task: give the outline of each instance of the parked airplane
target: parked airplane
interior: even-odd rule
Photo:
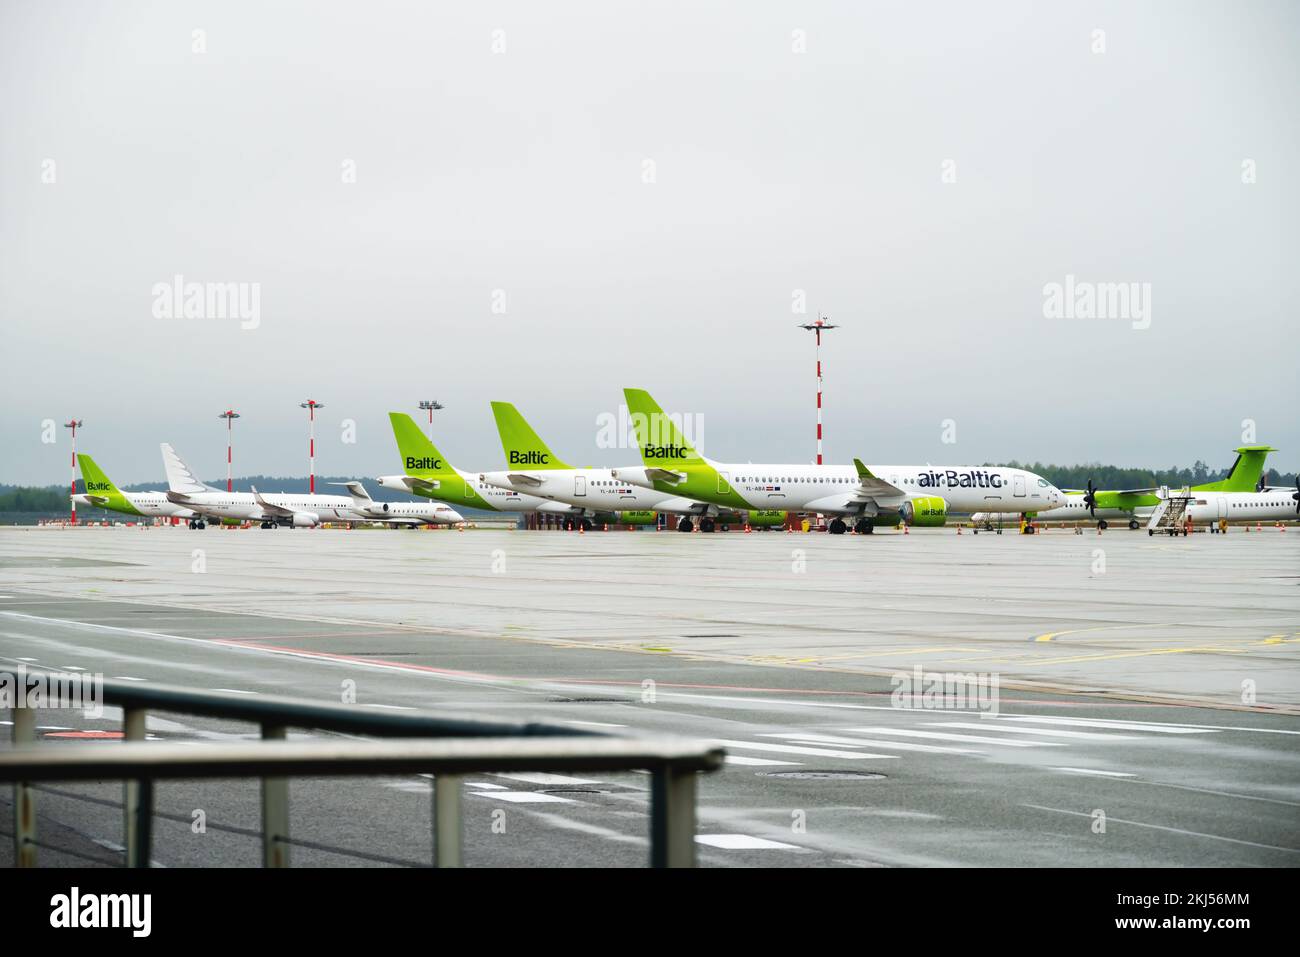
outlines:
[[[367,522],[392,525],[453,524],[464,520],[460,514],[446,505],[426,505],[422,503],[388,503],[389,509],[385,512],[384,503],[374,503],[359,483],[346,483],[352,493],[348,496],[301,493],[262,494],[254,486],[250,493],[228,492],[202,483],[168,443],[161,443],[161,449],[169,487],[167,500],[198,512],[198,517],[190,522],[192,528],[203,528],[205,518],[214,519],[259,522],[264,529],[279,527],[314,527],[325,522]]]
[[[1107,529],[1110,520],[1127,521],[1130,529],[1135,529],[1151,515],[1161,500],[1155,487],[1115,491],[1094,489],[1090,479],[1086,490],[1067,490],[1065,505],[1040,512],[1035,517],[1041,521],[1096,520],[1099,529]],[[1225,479],[1193,486],[1191,493],[1247,493],[1259,490],[1267,455],[1277,449],[1264,445],[1238,447],[1237,457]],[[1014,520],[1017,516],[992,512],[980,512],[971,516],[975,523],[987,526],[1004,521]],[[1290,491],[1285,487],[1279,491]]]
[[[474,474],[458,470],[447,461],[407,413],[389,412],[390,419],[405,471],[400,475],[379,476],[375,481],[387,488],[399,488],[421,496],[488,511],[549,513],[564,516],[568,528],[576,522],[587,528],[593,527],[590,519],[583,518],[582,511],[563,503],[490,485]]]
[[[895,524],[900,518],[909,524],[935,526],[944,524],[949,511],[967,512],[993,508],[1028,513],[1060,505],[1066,496],[1039,475],[1020,469],[985,466],[867,466],[855,458],[853,466],[790,464],[719,463],[703,457],[689,443],[672,420],[643,389],[624,390],[645,467],[613,470],[615,479],[736,509],[771,508],[835,515],[829,531],[840,535],[847,530],[846,518],[854,521],[854,531],[870,534],[876,524]],[[701,531],[712,530],[712,519],[701,519]],[[678,528],[690,531],[690,519],[684,518]]]
[[[103,508],[128,515],[144,517],[175,517],[192,521],[197,517],[195,511],[169,501],[165,492],[121,492],[87,453],[77,453],[77,462],[83,478],[84,493],[71,496],[74,502],[82,506]]]
[[[505,402],[492,402],[492,408],[507,461],[511,467],[505,470],[481,473],[479,479],[494,487],[526,493],[567,504],[589,518],[627,525],[649,525],[657,523],[659,512],[708,517],[721,524],[772,526],[785,524],[786,512],[778,510],[752,510],[748,517],[734,510],[631,484],[614,478],[614,470],[603,468],[574,468],[558,458],[541,439],[513,405]]]
[[[1212,532],[1217,531],[1220,522],[1246,524],[1262,522],[1294,521],[1300,518],[1300,477],[1294,489],[1287,487],[1272,487],[1260,492],[1210,492],[1191,490],[1185,495],[1175,490],[1169,490],[1172,499],[1184,498],[1183,509],[1177,522],[1188,520],[1194,525],[1208,524]],[[1153,515],[1148,524],[1148,533],[1153,534],[1160,529],[1157,517]]]

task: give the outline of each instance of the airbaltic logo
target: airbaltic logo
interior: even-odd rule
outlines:
[[[106,482],[86,482],[86,489],[88,492],[93,491],[105,491],[103,492],[111,491],[111,485]]]
[[[435,471],[442,470],[443,466],[442,460],[431,457],[417,458],[413,456],[407,456],[405,459],[405,468],[407,472],[420,471],[420,470],[431,471]]]
[[[78,887],[73,886],[69,894],[54,895],[51,899],[50,926],[56,928],[129,928],[135,938],[148,937],[151,932],[151,894],[81,894]]]
[[[549,455],[536,451],[521,452],[512,450],[509,454],[509,463],[513,465],[542,465],[549,464]]]
[[[644,449],[644,455],[647,460],[658,459],[683,459],[688,457],[687,451],[681,446],[669,445],[671,446],[646,446]]]
[[[922,472],[918,478],[917,483],[920,487],[979,488],[1002,488],[1006,482],[999,473],[980,470],[961,472],[954,470]]]
[[[241,329],[256,329],[260,324],[260,283],[235,282],[225,283],[213,283],[185,282],[183,275],[176,274],[171,283],[161,282],[154,285],[151,290],[153,297],[152,315],[160,319],[239,319]]]

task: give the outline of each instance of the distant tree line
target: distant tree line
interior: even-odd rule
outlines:
[[[66,487],[46,487],[42,488],[22,487],[5,487],[6,491],[0,492],[0,512],[38,513],[67,511],[69,506],[68,491]]]

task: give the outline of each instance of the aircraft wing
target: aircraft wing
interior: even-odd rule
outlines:
[[[294,510],[270,503],[255,487],[252,487],[252,494],[255,501],[265,514],[280,517],[290,518],[295,514]]]
[[[89,502],[97,506],[102,507],[109,501],[106,497],[90,494],[85,495],[85,497]]]

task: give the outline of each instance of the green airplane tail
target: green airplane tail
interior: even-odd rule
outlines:
[[[142,514],[97,465],[91,457],[83,453],[78,453],[76,459],[81,472],[86,494],[97,506],[130,515]]]
[[[1229,492],[1253,492],[1263,472],[1268,453],[1277,450],[1268,446],[1244,446],[1236,449],[1237,458],[1225,479],[1217,482],[1197,487],[1199,490]]]
[[[121,492],[89,455],[82,453],[78,453],[77,460],[82,476],[86,494],[107,498],[121,496]]]
[[[570,466],[555,456],[513,405],[506,402],[492,402],[491,404],[504,452],[510,465],[523,465],[538,469],[570,469]]]
[[[457,473],[409,415],[405,413],[389,412],[390,420],[406,474],[422,477],[440,476],[455,477]]]
[[[625,396],[631,420],[643,461],[646,465],[668,467],[675,465],[704,464],[705,460],[684,437],[676,421],[664,412],[646,390],[625,387]]]

